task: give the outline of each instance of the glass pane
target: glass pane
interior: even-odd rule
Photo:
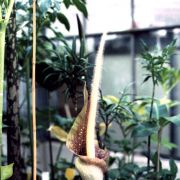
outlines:
[[[87,6],[89,14],[89,16],[87,22],[87,33],[94,33],[103,32],[104,30],[111,31],[117,31],[126,29],[130,28],[131,24],[130,7],[130,0],[113,0],[109,1],[99,0],[97,1],[87,0]]]
[[[137,28],[141,28],[155,26],[159,26],[172,25],[179,24],[180,12],[180,1],[178,0],[170,0],[172,1],[166,0],[153,0],[149,1],[139,0],[135,0],[135,20]]]
[[[129,84],[129,87],[132,81],[131,66],[130,46],[130,36],[117,36],[116,39],[108,40],[106,43],[105,55],[102,76],[102,86],[103,94],[106,95],[114,95],[118,97],[119,97],[119,93],[123,91]]]

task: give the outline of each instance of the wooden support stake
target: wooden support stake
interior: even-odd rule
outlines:
[[[36,88],[35,84],[36,80],[35,81],[36,64],[36,0],[33,0],[33,45],[32,64],[32,122],[33,138],[33,180],[36,180],[37,172],[37,158],[36,135]]]

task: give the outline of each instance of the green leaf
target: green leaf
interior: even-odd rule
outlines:
[[[157,106],[158,110],[158,113],[160,118],[163,117],[168,117],[169,115],[169,110],[167,105],[165,104],[161,104],[163,105],[159,105]]]
[[[55,22],[56,19],[56,15],[53,13],[49,13],[49,17],[52,22]]]
[[[163,139],[161,143],[162,145],[163,146],[168,149],[170,150],[174,148],[177,148],[177,145],[168,141],[168,139],[164,139],[164,141]]]
[[[83,38],[84,40],[85,38],[83,29],[82,24],[78,15],[76,16],[77,18],[77,23],[78,27],[79,37],[82,42]]]
[[[161,78],[160,82],[165,92],[171,91],[170,90],[174,87],[175,87],[180,80],[180,71],[179,69],[169,68],[164,68],[163,71],[162,70],[160,74]]]
[[[148,75],[148,77],[147,75],[143,81],[143,83],[147,82],[151,77],[151,75]]]
[[[144,51],[148,51],[149,49],[148,45],[141,39],[140,42],[141,40],[141,45],[144,50]]]
[[[73,38],[72,46],[72,50],[75,54],[76,52],[76,38]]]
[[[113,166],[113,164],[116,160],[116,158],[115,157],[111,157],[110,155],[108,162],[109,168],[112,164]]]
[[[9,4],[9,0],[4,0],[4,4],[6,9],[8,8]]]
[[[178,171],[178,169],[176,163],[175,164],[174,160],[170,159],[169,162],[170,170],[171,172],[174,176],[175,178]]]
[[[13,163],[5,166],[1,166],[1,180],[6,180],[12,176],[13,174],[13,166],[14,164]]]
[[[103,100],[105,100],[107,104],[118,104],[119,103],[119,99],[117,97],[110,95],[105,95],[107,96],[103,96]]]
[[[52,3],[52,1],[50,0],[42,0],[38,1],[40,3],[38,3],[40,10],[43,14],[43,17],[47,12],[50,7],[51,7]]]
[[[156,166],[157,164],[158,156],[156,151],[153,156],[152,154],[151,160],[154,166],[157,168]],[[159,159],[159,165],[161,167],[159,167],[161,171],[162,167],[162,163]]]
[[[159,124],[161,128],[162,126],[162,128],[169,124],[170,122],[165,119],[166,118],[161,117],[159,120]]]
[[[166,117],[165,119],[170,122],[176,124],[174,125],[180,126],[180,115],[176,115],[178,116]]]
[[[80,58],[83,58],[85,54],[86,50],[85,46],[85,42],[84,39],[82,39],[80,47],[80,53],[79,51]]]
[[[60,126],[59,126],[54,125],[50,126],[49,130],[52,134],[53,135],[58,139],[63,142],[66,142],[67,136],[67,132],[63,130]]]
[[[109,170],[108,174],[111,179],[118,179],[116,178],[120,177],[120,170],[118,169],[112,169],[110,170]]]
[[[140,124],[139,124],[136,126],[134,128],[132,132],[132,137],[143,137],[151,135],[157,132],[159,128],[157,126],[155,123],[148,122],[144,122]]]
[[[169,149],[170,150],[173,148],[177,148],[177,145],[173,143],[170,142],[168,138],[163,138],[161,141],[161,145],[165,148]],[[151,137],[152,142],[156,144],[157,144],[158,140],[157,134],[153,134]]]
[[[162,104],[154,103],[153,108],[152,114],[152,118],[158,119],[158,121],[161,117],[165,118],[163,117],[168,117],[169,115],[169,109],[167,105],[166,104]],[[150,106],[148,106],[147,109],[148,112],[150,112]]]
[[[71,6],[71,1],[69,0],[65,0],[63,1],[67,9],[68,7],[69,9],[70,4]]]
[[[73,2],[79,11],[81,11],[86,18],[88,17],[88,12],[86,6],[84,2],[80,0],[73,0]]]
[[[68,20],[64,14],[60,13],[58,13],[57,17],[59,21],[63,24],[64,24],[65,28],[69,31],[70,29],[70,25]]]

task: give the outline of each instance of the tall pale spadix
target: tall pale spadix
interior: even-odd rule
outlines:
[[[81,176],[83,180],[102,180],[103,178],[103,174],[107,169],[107,167],[106,160],[108,156],[108,152],[101,149],[96,145],[95,144],[95,124],[97,108],[99,93],[99,86],[101,78],[101,72],[103,61],[103,52],[105,41],[105,34],[104,34],[101,40],[99,50],[97,54],[94,71],[94,74],[92,84],[92,90],[89,99],[88,94],[86,89],[86,85],[85,84],[84,91],[84,105],[81,111],[76,118],[72,127],[67,137],[66,145],[72,152],[78,156],[78,157],[75,162],[75,165]]]
[[[87,131],[86,140],[86,148],[87,156],[90,158],[95,158],[95,148],[94,144],[95,136],[95,126],[98,100],[99,98],[99,87],[101,79],[101,73],[103,62],[103,53],[105,42],[106,33],[104,33],[100,42],[99,49],[96,58],[95,63],[94,74],[92,84],[92,89],[90,97],[90,101],[88,117]]]

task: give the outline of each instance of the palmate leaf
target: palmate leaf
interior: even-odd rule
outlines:
[[[5,166],[1,166],[1,180],[6,180],[12,176],[13,174],[13,166],[14,164],[13,163]]]

